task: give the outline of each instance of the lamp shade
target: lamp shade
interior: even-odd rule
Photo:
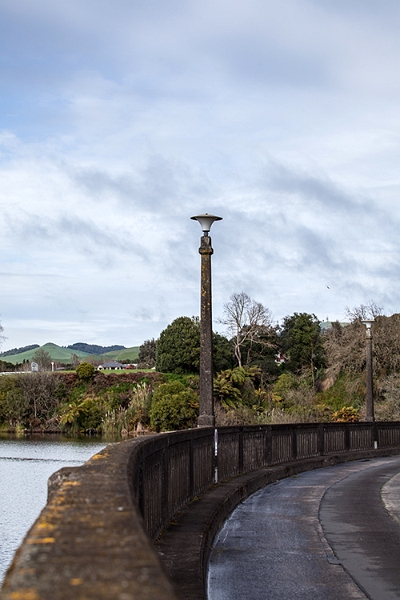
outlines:
[[[204,233],[208,233],[209,232],[214,221],[218,221],[223,219],[222,218],[214,215],[211,215],[207,213],[200,215],[191,217],[192,220],[197,220],[199,223]]]

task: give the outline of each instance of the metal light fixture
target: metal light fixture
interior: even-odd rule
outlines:
[[[222,220],[222,218],[214,215],[210,215],[206,213],[201,215],[191,217],[192,220],[197,220],[199,223],[201,227],[204,234],[204,235],[208,236],[208,234],[211,228],[212,224],[216,221]]]
[[[211,257],[213,253],[209,232],[213,223],[223,219],[220,217],[206,213],[190,218],[199,222],[203,232],[199,252],[201,256],[201,282],[200,349],[200,400],[198,426],[214,427],[215,423],[213,393],[213,370],[212,347],[212,305],[211,282]]]

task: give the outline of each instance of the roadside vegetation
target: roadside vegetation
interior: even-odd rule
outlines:
[[[332,323],[329,328],[323,327],[315,314],[295,313],[284,318],[281,325],[275,324],[268,309],[245,294],[234,294],[226,305],[220,324],[224,326],[226,335],[213,333],[215,414],[217,425],[234,425],[324,421],[355,422],[365,417],[365,328],[361,320],[373,316],[375,409],[376,420],[400,420],[400,315],[385,316],[373,302],[347,311],[348,324]],[[122,436],[187,428],[196,426],[199,404],[200,323],[197,317],[179,317],[162,332],[158,340],[146,340],[138,350],[138,366],[136,370],[105,373],[98,371],[87,359],[80,360],[72,372],[56,373],[47,372],[49,359],[40,348],[33,348],[40,368],[39,373],[13,374],[0,377],[0,431],[46,431],[70,433],[97,433]]]

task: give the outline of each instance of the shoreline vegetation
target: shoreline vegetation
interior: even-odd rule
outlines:
[[[345,324],[336,322],[323,327],[315,315],[300,312],[286,317],[281,327],[270,324],[268,313],[256,304],[263,319],[250,333],[250,324],[241,325],[233,336],[233,324],[230,339],[214,332],[213,337],[215,418],[217,426],[318,422],[356,422],[365,419],[365,401],[366,389],[365,368],[366,356],[364,316],[366,308],[375,309],[375,304],[353,312],[351,322]],[[11,373],[0,377],[0,433],[61,433],[66,435],[93,434],[124,437],[196,427],[199,407],[199,377],[200,329],[198,317],[179,317],[162,332],[159,339],[145,341],[138,351],[138,368],[107,372],[98,370],[86,360],[79,362],[73,371],[49,372],[49,356],[35,354],[44,360],[37,373]],[[400,313],[390,317],[373,313],[373,355],[375,417],[377,421],[400,421]],[[251,302],[245,295],[239,295],[239,300]]]

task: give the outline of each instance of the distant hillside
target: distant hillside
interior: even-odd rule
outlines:
[[[76,354],[80,360],[84,359],[90,356],[100,358],[99,353],[90,353],[75,349],[76,344],[69,347],[61,347],[53,343],[46,343],[44,346],[32,345],[30,350],[18,353],[11,354],[7,354],[7,361],[13,364],[21,363],[25,360],[31,362],[34,354],[40,348],[48,352],[54,361],[66,364],[71,363],[72,354]],[[108,360],[127,361],[136,362],[139,352],[139,347],[126,348],[123,346],[113,346],[114,350],[103,353],[100,355]],[[82,343],[82,345],[89,347],[91,346]],[[4,352],[0,357],[0,360],[5,354]],[[106,347],[97,346],[101,348],[108,348]]]
[[[114,345],[105,347],[100,345],[90,344],[79,342],[81,343],[75,343],[67,347],[75,352],[78,351],[84,352],[89,354],[100,355],[110,352],[123,350],[126,348],[122,345]]]
[[[39,348],[39,344],[32,344],[34,345],[29,345],[24,347],[16,348],[0,353],[0,358],[11,355],[15,355],[23,353],[30,350]]]
[[[47,343],[39,348],[43,349],[48,352],[53,360],[58,362],[67,363],[71,363],[71,357],[73,353],[77,355],[79,359],[82,359],[89,355],[87,353],[78,351],[74,351],[70,349],[64,348],[52,343]],[[39,346],[38,346],[30,350],[17,354],[7,356],[7,361],[13,363],[13,364],[22,363],[24,360],[31,361],[34,354],[38,350]]]
[[[103,356],[108,359],[119,361],[125,361],[127,360],[132,362],[136,362],[139,354],[139,346],[135,347],[125,348],[122,350],[117,350],[108,352],[102,355]]]

